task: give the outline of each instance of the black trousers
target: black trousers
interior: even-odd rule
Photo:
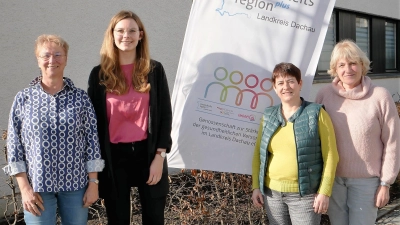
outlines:
[[[147,164],[147,140],[133,143],[127,143],[111,144],[112,160],[114,167],[115,179],[118,191],[118,199],[104,199],[105,203],[108,220],[109,225],[130,225],[130,195],[131,187],[138,187],[139,194],[142,210],[142,224],[156,225],[160,224],[164,224],[164,210],[166,202],[166,197],[156,198],[152,198],[149,187],[146,183],[149,175],[149,168]]]

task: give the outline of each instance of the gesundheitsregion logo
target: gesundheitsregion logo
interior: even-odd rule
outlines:
[[[214,72],[214,76],[217,81],[209,83],[205,89],[204,98],[206,98],[210,87],[215,85],[223,87],[222,88],[219,99],[221,103],[226,102],[228,95],[232,96],[236,94],[235,103],[237,106],[241,106],[243,102],[243,98],[246,93],[250,93],[252,99],[249,105],[251,109],[255,109],[257,107],[260,97],[264,96],[269,99],[271,107],[273,104],[273,99],[268,93],[273,89],[272,82],[270,78],[265,78],[260,81],[256,74],[250,74],[245,77],[240,71],[236,70],[229,73],[227,69],[223,67],[217,67]],[[242,84],[243,80],[246,87],[243,89],[239,88],[238,85]],[[229,80],[229,83],[227,84],[222,83],[227,79]]]

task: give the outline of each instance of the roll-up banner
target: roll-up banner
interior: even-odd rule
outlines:
[[[260,119],[265,108],[280,103],[271,83],[271,77],[274,66],[281,62],[290,62],[301,69],[303,82],[301,94],[307,100],[322,48],[335,0],[194,0],[189,18],[172,96],[173,118],[172,138],[173,144],[168,160],[169,167],[177,168],[198,169],[247,174],[251,174],[251,165]]]

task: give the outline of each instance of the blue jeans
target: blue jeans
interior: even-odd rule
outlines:
[[[332,225],[364,225],[375,224],[378,208],[375,207],[375,194],[379,185],[380,180],[378,177],[368,178],[352,178],[336,177],[333,188],[328,210],[328,214]]]
[[[24,210],[24,217],[26,225],[56,225],[56,218],[57,208],[58,206],[58,211],[61,218],[62,225],[86,225],[88,217],[88,208],[83,208],[83,197],[87,188],[83,188],[77,191],[53,192],[43,192],[39,193],[43,200],[45,210],[41,212],[41,216],[35,216],[29,212]]]

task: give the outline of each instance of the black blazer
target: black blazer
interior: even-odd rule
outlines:
[[[161,63],[151,59],[151,70],[147,77],[150,84],[149,119],[147,142],[148,142],[148,171],[155,156],[157,148],[166,148],[168,154],[171,148],[172,142],[171,136],[172,116],[171,104],[169,90],[167,80],[164,69]],[[88,94],[94,107],[96,113],[99,138],[102,158],[105,160],[105,168],[99,174],[99,194],[101,198],[117,198],[115,179],[111,156],[110,142],[106,109],[106,97],[105,86],[99,84],[100,80],[99,74],[100,70],[100,65],[93,68],[90,74],[88,84]],[[156,198],[166,196],[169,191],[167,158],[164,159],[162,178],[157,185],[149,186],[152,197]]]

